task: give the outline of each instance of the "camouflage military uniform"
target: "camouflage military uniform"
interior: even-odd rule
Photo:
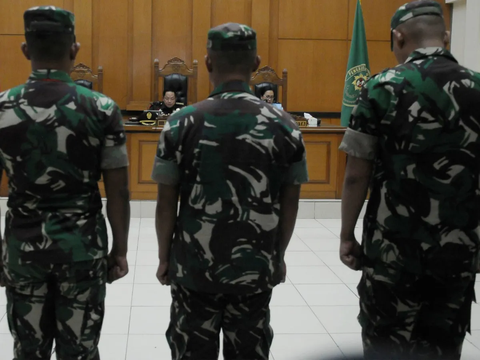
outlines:
[[[307,181],[305,150],[301,134],[294,120],[287,114],[262,101],[253,95],[247,83],[232,80],[216,88],[207,100],[182,109],[171,117],[161,135],[152,178],[161,184],[180,185],[180,209],[171,250],[169,276],[172,282],[172,296],[171,321],[167,334],[173,359],[216,359],[218,355],[218,334],[222,327],[225,337],[225,359],[267,359],[273,336],[269,323],[269,304],[273,287],[281,281],[282,275],[277,239],[280,207],[279,192],[283,184],[300,184]],[[210,48],[219,46],[215,37],[225,35],[226,43],[238,41],[247,46],[255,44],[255,32],[246,26],[235,24],[226,24],[209,32]]]
[[[15,360],[49,359],[54,338],[58,359],[99,359],[97,347],[103,318],[106,274],[106,258],[108,249],[106,223],[101,211],[102,205],[98,185],[102,170],[127,166],[125,138],[121,114],[116,104],[105,96],[75,84],[66,72],[54,70],[37,70],[32,72],[27,83],[0,94],[0,162],[9,179],[9,194],[5,233],[2,248],[7,297],[7,313],[9,325],[15,344]],[[53,27],[48,31],[74,33],[74,15],[62,9],[51,7],[38,7],[25,11],[26,32]]]
[[[480,155],[479,121],[480,75],[460,66],[449,52],[442,48],[423,48],[414,52],[405,63],[375,76],[363,88],[341,147],[351,156],[374,161],[374,169],[370,198],[365,216],[362,245],[365,256],[362,278],[358,287],[361,308],[359,318],[363,331],[365,357],[371,359],[459,359],[465,333],[469,330],[471,306],[474,295],[475,268],[479,259]]]

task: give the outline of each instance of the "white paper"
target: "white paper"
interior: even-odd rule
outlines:
[[[311,127],[316,127],[318,123],[318,122],[317,118],[315,118],[310,114],[308,113],[304,113],[304,118],[308,120],[308,126]]]

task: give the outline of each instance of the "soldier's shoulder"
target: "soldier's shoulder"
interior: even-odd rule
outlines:
[[[118,106],[114,100],[106,95],[96,91],[88,89],[82,86],[77,85],[77,94],[82,95],[86,97],[91,98],[96,105],[96,106],[99,111],[106,112],[109,116],[114,109],[120,110]]]
[[[272,121],[288,131],[290,134],[294,131],[299,131],[299,126],[296,120],[297,115],[293,115],[283,110],[278,109],[268,104],[266,106],[270,106],[273,111],[272,112],[277,115],[276,116],[275,118],[272,118]]]
[[[197,103],[179,108],[179,110],[174,112],[169,118],[168,120],[171,124],[173,122],[184,121],[199,116],[200,114],[198,110],[198,104],[200,104],[201,103]]]
[[[402,82],[406,76],[409,76],[407,71],[413,71],[404,64],[401,64],[393,67],[386,68],[379,72],[374,74],[365,82],[364,86],[368,91],[377,88],[383,87],[389,84],[395,83]]]
[[[15,87],[9,89],[3,90],[5,91],[0,91],[0,98],[5,98],[14,97],[22,93],[26,85],[27,84],[22,84]]]
[[[17,98],[22,95],[26,84],[22,84],[15,87],[0,92],[0,111],[2,111],[5,104]]]
[[[101,99],[102,103],[108,104],[113,103],[111,104],[116,104],[113,99],[104,94],[94,90],[86,88],[86,87],[76,84],[75,85],[76,91],[78,95],[81,95],[86,97],[91,98],[97,101]]]
[[[394,75],[398,70],[398,67],[388,67],[390,68],[386,68],[379,72],[371,75],[369,79],[365,82],[365,85],[369,84],[371,86],[380,83],[384,82],[389,79],[390,75]]]
[[[296,123],[295,118],[295,116],[283,110],[281,110],[270,105],[269,105],[277,114],[277,116],[281,121],[286,122],[292,122],[292,121]]]
[[[478,84],[480,84],[480,72],[477,72],[473,70],[462,66],[461,68],[463,72],[468,74],[471,80]]]

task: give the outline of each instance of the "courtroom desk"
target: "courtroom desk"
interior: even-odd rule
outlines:
[[[337,151],[345,131],[344,127],[327,125],[313,128],[302,127],[301,129],[307,149],[307,162],[310,181],[302,186],[301,199],[340,199],[345,170],[346,158],[343,152]],[[130,188],[132,200],[155,200],[157,195],[157,186],[150,178],[158,141],[162,127],[152,126],[125,125],[127,136],[127,144],[130,163]]]
[[[313,128],[301,128],[307,150],[307,160],[310,182],[302,186],[301,199],[340,199],[345,169],[346,159],[344,152],[337,151],[345,131],[344,127],[325,125]],[[151,126],[125,125],[127,136],[127,147],[130,164],[129,173],[129,181],[132,200],[155,200],[157,192],[156,184],[150,178],[158,140],[162,127]],[[7,177],[3,174],[0,193],[2,197],[8,196]],[[105,196],[103,181],[99,185],[102,196]]]

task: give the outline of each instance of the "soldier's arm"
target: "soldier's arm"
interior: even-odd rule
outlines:
[[[354,240],[354,231],[357,221],[366,198],[372,172],[372,161],[352,156],[349,156],[347,162],[342,196],[341,213],[342,223],[340,236],[342,241],[349,241]]]
[[[381,109],[381,104],[389,104],[388,93],[378,84],[377,79],[371,79],[363,88],[356,105],[353,111],[349,127],[346,132],[340,148],[348,154],[342,197],[342,214],[340,257],[343,263],[353,269],[358,270],[360,266],[361,248],[355,238],[354,229],[366,197],[372,174],[374,160],[377,155],[379,130],[378,125],[383,116],[384,109]]]
[[[279,246],[281,259],[283,260],[287,248],[293,233],[296,221],[301,185],[284,184],[280,191],[280,205],[279,228]]]
[[[128,186],[128,167],[125,167],[110,169],[103,169],[103,177],[107,200],[107,216],[112,229],[113,240],[112,245],[112,254],[115,256],[125,257],[128,250],[128,237],[130,217],[130,196]]]
[[[341,210],[341,215],[342,221],[340,239],[340,259],[344,264],[353,270],[360,270],[362,266],[362,260],[363,252],[359,243],[356,239],[354,233],[355,226],[366,198],[368,188],[372,171],[372,162],[364,159],[352,156],[348,158],[342,197]]]
[[[342,241],[350,241],[354,240],[354,229],[363,205],[366,198],[372,172],[375,155],[378,141],[376,137],[365,133],[348,128],[346,132],[340,148],[348,154],[345,176],[342,195],[342,224],[340,237]]]
[[[126,259],[126,255],[128,250],[128,236],[130,220],[130,207],[128,183],[128,159],[126,147],[126,139],[121,112],[117,105],[111,100],[106,102],[104,101],[104,133],[105,138],[102,150],[101,167],[104,181],[107,200],[107,217],[112,229],[113,240],[112,241],[112,250],[108,257],[109,265],[109,282],[114,281],[124,276],[128,273],[128,264]]]
[[[300,196],[301,184],[308,182],[308,175],[306,159],[306,150],[301,133],[296,126],[297,126],[293,119],[291,120],[295,130],[291,135],[289,142],[296,145],[296,149],[291,158],[289,159],[290,163],[285,180],[280,190],[279,240],[279,246],[281,258],[283,259],[287,248],[294,230],[298,209],[298,205]]]
[[[169,259],[171,243],[173,237],[177,215],[177,207],[179,191],[179,186],[177,185],[158,184],[158,189],[155,222],[159,252],[158,256],[161,263],[168,263]]]
[[[179,191],[179,183],[180,173],[176,155],[178,138],[178,131],[173,132],[170,126],[178,127],[178,122],[174,114],[166,124],[160,136],[157,152],[152,172],[152,178],[158,185],[157,201],[155,221],[156,225],[157,238],[159,249],[159,267],[157,273],[157,277],[163,285],[169,284],[168,276],[170,249],[174,233],[175,225],[177,217],[177,206]]]

